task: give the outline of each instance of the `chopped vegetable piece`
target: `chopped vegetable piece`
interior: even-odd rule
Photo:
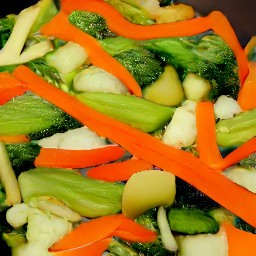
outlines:
[[[35,160],[35,166],[47,167],[64,168],[84,168],[102,164],[117,160],[126,154],[124,149],[118,146],[114,145],[106,146],[94,149],[76,150],[61,149],[51,148],[42,148],[38,156]]]
[[[20,143],[29,142],[29,138],[25,135],[0,135],[0,141],[2,141],[6,143]]]
[[[148,170],[153,168],[152,164],[140,159],[130,159],[125,161],[101,165],[90,169],[86,172],[86,175],[91,178],[114,182],[119,181],[125,181],[129,179],[134,173],[141,171]]]
[[[244,82],[242,87],[241,88],[238,95],[238,102],[242,109],[245,111],[255,108],[256,108],[256,63],[253,62],[249,62],[249,73]]]
[[[0,105],[2,105],[4,104],[14,97],[24,94],[26,91],[26,90],[22,84],[9,73],[7,72],[0,72],[0,94],[1,96],[0,101]]]
[[[227,223],[226,222],[223,226],[226,233],[228,244],[228,255],[231,256],[239,256],[243,255],[247,256],[256,254],[256,249],[255,245],[256,241],[256,235],[249,232],[248,232],[238,229],[232,225]]]
[[[246,111],[242,112],[236,115],[232,118],[218,121],[216,125],[216,134],[217,144],[222,147],[229,147],[236,146],[236,147],[241,145],[247,141],[255,137],[256,133],[256,108]]]
[[[74,26],[70,24],[68,20],[68,16],[61,10],[49,23],[45,24],[41,30],[42,34],[50,36],[55,36],[64,40],[68,41],[72,41],[82,46],[88,54],[90,61],[96,66],[100,67],[116,76],[118,78],[137,96],[141,96],[141,90],[135,79],[133,77],[121,64],[102,49],[96,39],[89,35],[83,32]]]
[[[41,168],[37,168],[21,173],[19,176],[18,180],[24,202],[28,204],[35,196],[47,196],[55,198],[62,202],[67,206],[81,215],[91,218],[118,213],[121,209],[121,203],[124,185],[120,183],[115,183],[96,180],[82,176],[78,171],[67,169]]]
[[[8,153],[7,151],[4,143],[0,141],[0,180],[5,190],[6,196],[6,204],[10,206],[21,202],[21,195],[19,186],[14,172],[12,168]]]
[[[114,215],[110,215],[97,218],[83,223],[76,228],[53,245],[50,249],[50,251],[56,251],[72,249],[78,247],[85,246],[111,236],[114,231],[119,227],[122,222],[123,218],[123,214],[118,214]]]
[[[122,200],[122,211],[125,216],[129,218],[134,219],[145,212],[150,209],[161,205],[164,206],[170,206],[174,202],[176,190],[175,185],[175,176],[170,173],[162,171],[156,170],[146,170],[133,174],[126,184],[124,190]]]
[[[137,128],[147,133],[155,131],[160,129],[164,127],[171,119],[176,109],[166,106],[165,106],[148,101],[142,98],[131,96],[133,95],[125,95],[109,93],[95,92],[86,92],[75,95],[80,101],[92,108],[113,118]]]
[[[217,164],[221,163],[223,159],[221,155],[217,145],[216,134],[215,123],[214,108],[214,104],[211,102],[198,102],[196,106],[196,115],[197,137],[197,147],[199,154],[200,159],[206,164],[213,167]]]

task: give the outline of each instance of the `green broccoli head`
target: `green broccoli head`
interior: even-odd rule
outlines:
[[[84,32],[98,39],[102,39],[106,37],[110,34],[107,24],[105,20],[100,14],[83,10],[75,10],[69,14],[68,19],[70,23],[78,28]]]
[[[218,35],[212,34],[202,34],[197,36],[174,38],[164,38],[148,40],[140,43],[149,50],[158,55],[168,63],[174,66],[178,70],[182,79],[188,73],[195,73],[208,80],[212,86],[212,89],[209,94],[209,99],[214,100],[221,95],[228,95],[236,99],[238,94],[240,83],[239,79],[237,62],[234,54],[227,44]]]
[[[12,14],[11,15],[7,15],[7,16],[0,19],[0,48],[1,50],[9,38],[13,29],[15,23],[16,17],[16,15]]]
[[[138,47],[140,48],[126,50],[114,56],[119,62],[127,68],[134,77],[138,83],[141,87],[144,87],[152,83],[159,78],[159,77],[163,71],[163,67],[158,59],[156,59],[154,54],[147,50],[142,47]]]

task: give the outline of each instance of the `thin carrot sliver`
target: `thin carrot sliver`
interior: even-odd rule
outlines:
[[[41,33],[45,35],[57,37],[66,41],[72,41],[78,44],[84,48],[87,53],[92,64],[99,67],[112,74],[118,78],[126,85],[129,90],[137,96],[141,96],[142,94],[141,89],[134,77],[131,74],[123,65],[105,51],[100,45],[97,40],[88,34],[80,30],[71,24],[69,23],[67,14],[62,11],[60,11],[52,20],[44,25],[41,29]]]
[[[121,36],[139,40],[143,40],[155,38],[190,36],[195,35],[212,29],[217,35],[221,36],[233,51],[236,57],[238,63],[240,80],[242,84],[248,73],[248,63],[247,58],[231,25],[225,15],[218,11],[211,12],[208,16],[195,18],[183,21],[160,24],[155,24],[146,26],[144,25],[133,24],[126,19],[113,7],[103,1],[93,0],[86,0],[88,1],[78,0],[74,1],[68,0],[64,0],[62,3],[62,10],[69,13],[76,9],[85,10],[99,13],[105,18],[110,30]]]
[[[170,172],[191,184],[220,204],[252,225],[256,227],[256,195],[234,183],[224,176],[208,166],[202,163],[200,159],[196,158],[192,154],[164,144],[156,138],[137,129],[120,122],[102,114],[92,109],[79,101],[75,98],[69,95],[48,83],[39,76],[26,67],[21,65],[13,73],[15,77],[25,83],[27,88],[39,96],[52,103],[66,112],[97,133],[101,136],[106,137],[123,147],[138,158],[142,159],[162,169]],[[238,197],[242,200],[237,200]]]
[[[249,73],[244,82],[243,85],[240,90],[238,96],[238,100],[237,100],[241,108],[245,111],[256,108],[256,63],[250,62],[249,63]]]
[[[230,153],[224,158],[222,163],[220,166],[220,168],[224,169],[232,165],[237,163],[241,160],[247,157],[256,152],[256,137],[254,137],[240,146]]]
[[[90,169],[86,173],[87,176],[92,178],[97,179],[114,182],[121,181],[126,181],[135,173],[140,171],[152,169],[153,168],[152,164],[140,159],[130,159],[125,161],[101,165]]]
[[[249,256],[256,255],[256,245],[255,247],[256,241],[256,235],[252,233],[238,229],[231,224],[227,223],[226,222],[223,226],[226,233],[228,245],[228,256]]]
[[[68,250],[53,252],[51,252],[52,255],[57,256],[102,256],[103,252],[106,251],[111,241],[111,238],[107,238],[100,240],[91,244],[77,248]]]
[[[13,98],[17,96],[19,96],[25,93],[26,91],[26,90],[18,80],[11,74],[7,72],[0,72],[0,105],[2,105],[4,104]]]
[[[199,154],[200,159],[206,164],[212,167],[217,165],[223,161],[223,159],[220,153],[219,149],[217,145],[216,134],[215,123],[214,108],[214,104],[211,102],[198,102],[196,106],[196,116],[197,138],[197,147]]]
[[[129,219],[123,215],[122,221],[118,228],[113,232],[113,236],[119,236],[119,237],[130,241],[139,242],[151,242],[155,241],[157,237],[157,233],[154,231],[148,229],[137,223],[133,220]]]
[[[2,141],[6,143],[23,143],[28,142],[31,140],[25,135],[9,135],[11,136],[5,135],[0,135],[0,141]]]
[[[123,218],[123,214],[116,214],[114,215],[110,215],[97,218],[92,220],[88,222],[84,222],[72,231],[66,235],[53,245],[50,249],[50,251],[59,251],[73,249],[79,247],[88,245],[94,243],[103,239],[111,237],[111,234],[119,227],[121,223]]]
[[[111,145],[98,148],[86,150],[73,150],[50,148],[42,148],[34,163],[36,167],[37,166],[45,167],[62,168],[84,168],[98,165],[106,163],[117,160],[123,156],[124,156],[125,152],[123,148],[116,145]]]

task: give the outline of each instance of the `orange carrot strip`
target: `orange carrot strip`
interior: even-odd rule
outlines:
[[[53,252],[51,252],[52,255],[57,256],[100,256],[102,255],[104,251],[106,251],[108,247],[110,242],[111,242],[111,238],[106,238],[101,240],[100,240],[91,244],[77,248],[68,250]]]
[[[218,11],[214,11],[208,15],[209,19],[211,19],[211,27],[214,32],[218,35],[221,36],[224,41],[225,41],[235,54],[237,62],[239,69],[239,74],[241,86],[244,83],[245,79],[248,74],[249,71],[248,66],[248,60],[246,55],[241,45],[240,44],[235,32],[232,27],[228,20],[224,14]]]
[[[147,229],[141,225],[137,223],[133,220],[126,218],[123,214],[123,218],[121,223],[119,227],[114,231],[112,235],[115,236],[119,236],[119,237],[130,241],[139,242],[152,242],[156,240],[157,236],[156,232],[151,230]]]
[[[61,10],[51,21],[43,26],[41,30],[42,34],[53,36],[60,38],[66,41],[72,41],[82,46],[88,54],[90,60],[94,65],[102,68],[112,74],[118,78],[126,85],[129,90],[137,96],[141,96],[142,94],[140,87],[134,78],[128,70],[120,63],[114,58],[105,51],[100,45],[97,40],[88,34],[85,33],[69,23],[67,15]]]
[[[214,111],[214,104],[211,102],[198,102],[196,106],[196,116],[197,138],[197,147],[199,154],[200,159],[206,164],[213,167],[217,164],[221,163],[223,160],[217,145],[216,138],[215,120]]]
[[[249,63],[249,73],[242,87],[239,92],[238,97],[238,102],[240,106],[244,111],[256,108],[256,63],[250,62]]]
[[[218,11],[214,11],[207,16],[203,17],[199,17],[183,21],[160,24],[149,25],[147,26],[134,24],[125,19],[115,8],[103,1],[95,0],[78,0],[74,1],[68,0],[62,0],[62,8],[67,14],[77,9],[100,13],[106,20],[110,30],[119,35],[122,36],[139,40],[142,40],[156,38],[171,37],[190,36],[204,32],[212,29],[217,34],[222,37],[233,51],[236,56],[239,68],[240,78],[242,84],[248,72],[248,65],[247,58],[232,27],[224,14]]]
[[[256,137],[253,138],[246,142],[236,149],[230,153],[224,158],[222,163],[220,166],[220,168],[224,169],[234,164],[235,164],[241,160],[256,152]]]
[[[14,97],[24,94],[26,90],[18,80],[8,72],[0,72],[0,105],[2,105],[4,104]]]
[[[107,137],[123,147],[137,157],[149,162],[163,170],[169,171],[175,175],[188,182],[220,204],[252,225],[256,227],[256,195],[244,189],[213,169],[202,163],[201,160],[189,153],[164,144],[156,138],[137,129],[106,116],[92,109],[71,96],[46,82],[39,76],[26,67],[21,65],[13,73],[15,77],[25,83],[28,89],[57,106],[103,137]],[[237,200],[238,197],[242,200]]]
[[[123,214],[117,214],[113,215],[110,215],[97,218],[92,220],[88,222],[83,223],[62,238],[51,247],[49,251],[59,251],[73,249],[91,244],[101,240],[105,238],[111,237],[111,234],[118,228],[121,223],[123,218]]]
[[[256,255],[256,245],[255,247],[256,241],[256,235],[252,233],[248,232],[238,229],[231,224],[227,223],[226,222],[223,226],[225,230],[227,238],[228,244],[228,256],[249,256]]]
[[[125,150],[121,147],[114,145],[110,145],[94,149],[86,150],[71,150],[51,148],[42,148],[34,163],[36,167],[37,166],[49,167],[62,168],[84,168],[88,167],[102,164],[110,162],[116,160],[120,158],[125,154]]]
[[[26,135],[9,135],[11,136],[5,135],[0,135],[0,141],[2,141],[6,143],[23,143],[31,141],[29,139]]]
[[[140,159],[130,159],[123,162],[119,162],[102,165],[93,168],[87,171],[86,174],[87,176],[92,178],[97,179],[114,182],[117,181],[125,181],[129,179],[133,174],[140,171],[152,169],[153,168],[152,164]]]

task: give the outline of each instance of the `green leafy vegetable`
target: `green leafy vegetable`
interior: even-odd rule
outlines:
[[[209,98],[213,100],[222,95],[229,95],[236,100],[239,88],[239,81],[237,64],[235,56],[232,51],[222,39],[222,38],[214,34],[205,35],[204,34],[196,36],[175,38],[164,38],[148,40],[143,41],[141,44],[149,50],[163,58],[168,63],[174,66],[179,72],[183,79],[187,73],[195,73],[209,81],[212,86],[212,89],[209,94]]]
[[[232,118],[223,120],[221,120],[216,124],[216,128],[217,142],[219,146],[224,147],[228,147],[239,146],[250,139],[256,136],[256,109],[251,109],[253,110],[246,111],[236,115]]]
[[[132,96],[116,94],[109,93],[91,92],[85,92],[76,95],[76,97],[84,103],[93,108],[103,113],[123,122],[140,129],[145,132],[152,132],[164,127],[171,119],[175,110],[174,108],[169,107],[161,105],[145,100],[145,99]]]
[[[63,169],[37,168],[21,173],[18,179],[23,199],[25,203],[29,203],[32,198],[37,196],[48,196],[53,197],[59,200],[82,216],[91,217],[91,218],[96,217],[118,213],[121,209],[121,202],[124,185],[123,184],[107,182],[91,179],[83,176],[75,171]]]
[[[18,176],[21,172],[34,168],[34,161],[37,156],[38,156],[41,147],[37,145],[38,144],[31,142],[27,142],[29,143],[17,143],[19,144],[14,143],[10,144],[6,144],[6,148],[13,168],[15,172],[16,176]]]
[[[0,119],[1,135],[18,135],[22,134],[29,135],[31,139],[38,139],[49,136],[53,135],[54,133],[67,131],[69,129],[81,127],[81,124],[77,121],[58,108],[37,96],[30,93],[26,93],[1,106],[0,107]]]
[[[13,29],[15,23],[16,17],[16,15],[12,14],[8,15],[7,16],[0,19],[0,48],[1,50],[9,38]]]
[[[81,10],[75,10],[69,14],[68,19],[70,23],[78,28],[84,32],[98,39],[101,39],[106,37],[109,36],[110,32],[109,32],[107,24],[105,20],[100,14],[92,12]]]
[[[116,37],[114,38],[108,38],[100,41],[102,47],[114,57],[123,65],[129,70],[136,80],[141,87],[144,87],[152,83],[157,80],[164,70],[162,61],[158,60],[155,55],[142,46],[140,46],[138,42],[134,40],[127,39],[122,37]]]

